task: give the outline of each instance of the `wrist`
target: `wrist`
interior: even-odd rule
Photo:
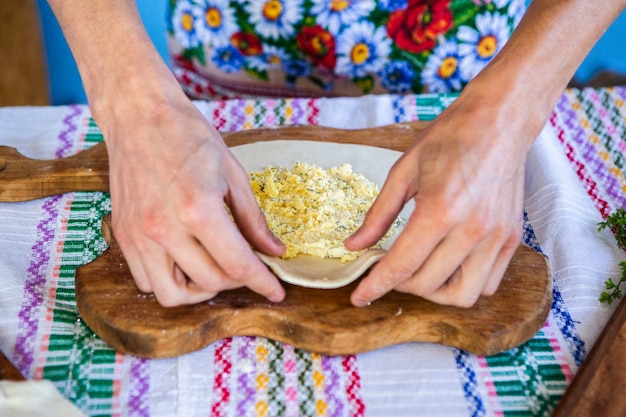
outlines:
[[[94,118],[101,128],[106,131],[115,121],[140,117],[144,113],[148,117],[171,103],[181,102],[186,97],[173,75],[154,46],[143,25],[134,0],[99,0],[81,1],[49,0],[75,58]]]
[[[448,114],[462,113],[467,129],[482,131],[482,136],[473,138],[479,142],[476,146],[496,147],[506,146],[518,153],[525,154],[541,131],[551,113],[553,105],[545,104],[537,104],[531,95],[522,88],[523,84],[515,81],[515,77],[510,73],[504,74],[496,70],[493,74],[481,73],[470,82],[451,106],[450,110],[454,107],[455,111]]]
[[[90,81],[85,82],[85,88],[91,110],[94,118],[99,125],[104,128],[110,120],[123,120],[128,117],[148,119],[164,108],[182,100],[188,100],[180,86],[167,66],[157,57],[144,57],[136,56],[131,60],[125,60],[118,69],[106,75],[93,77]]]
[[[550,116],[558,98],[563,92],[565,85],[558,85],[535,71],[532,64],[527,66],[522,62],[517,62],[510,65],[504,60],[495,60],[488,66],[469,83],[463,94],[467,94],[476,105],[491,113],[495,123],[508,131],[529,132],[524,136],[529,146],[540,132]]]

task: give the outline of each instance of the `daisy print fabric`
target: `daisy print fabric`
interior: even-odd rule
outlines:
[[[524,0],[188,0],[169,0],[168,41],[174,72],[186,89],[194,98],[232,97],[248,95],[285,96],[323,96],[344,95],[353,96],[372,93],[443,93],[459,91],[501,50],[525,11]]]

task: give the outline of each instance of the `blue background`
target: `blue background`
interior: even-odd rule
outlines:
[[[51,103],[55,105],[77,103],[86,103],[86,99],[78,71],[68,46],[63,36],[56,20],[45,0],[38,0],[42,20],[50,82]],[[594,48],[578,70],[575,76],[579,82],[585,82],[599,70],[607,69],[626,74],[626,13],[622,13]],[[150,37],[167,63],[167,52],[165,38],[165,20],[166,0],[137,0],[140,13]]]

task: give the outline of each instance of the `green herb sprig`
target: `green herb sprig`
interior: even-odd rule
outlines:
[[[626,251],[626,209],[620,208],[607,217],[605,221],[598,223],[598,231],[602,231],[608,227],[612,232],[616,239],[618,247],[625,251]],[[615,282],[612,278],[608,278],[605,283],[605,291],[602,292],[599,298],[600,302],[611,304],[623,296],[623,291],[620,287],[622,283],[626,282],[626,262],[620,262],[621,276],[618,282]]]
[[[598,231],[602,231],[608,227],[613,233],[617,241],[618,247],[626,251],[626,209],[621,208],[616,210],[613,214],[609,215],[605,221],[598,223]]]
[[[604,303],[611,304],[615,301],[619,299],[623,296],[623,291],[620,287],[622,283],[626,282],[626,262],[620,262],[621,273],[621,277],[619,281],[615,283],[612,278],[608,278],[605,283],[605,288],[606,290],[601,293],[599,300]]]

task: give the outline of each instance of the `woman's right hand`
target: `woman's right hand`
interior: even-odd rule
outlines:
[[[174,94],[177,101],[158,104],[148,112],[127,109],[114,115],[100,114],[98,120],[105,135],[110,161],[110,182],[114,234],[124,254],[137,285],[143,292],[153,292],[161,305],[170,306],[195,303],[212,298],[220,291],[245,286],[273,301],[281,301],[285,293],[277,279],[252,251],[251,245],[262,252],[278,256],[284,251],[284,246],[270,231],[252,192],[247,174],[228,149],[219,134],[185,96]]]
[[[251,190],[247,174],[229,151],[221,137],[187,97],[153,45],[144,28],[134,0],[48,0],[62,28],[80,71],[94,119],[103,132],[109,155],[113,230],[139,289],[153,293],[162,305],[171,306],[196,303],[213,297],[222,290],[245,286],[273,301],[283,300],[284,291],[277,279],[252,251],[251,246],[270,255],[281,255],[285,247],[271,232]]]

